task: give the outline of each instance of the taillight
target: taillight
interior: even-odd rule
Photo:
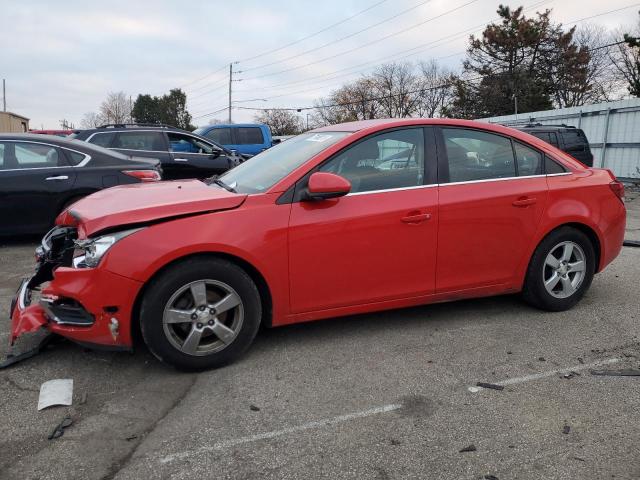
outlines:
[[[160,181],[161,177],[159,173],[155,170],[126,170],[121,172],[138,179],[143,182],[151,182]]]
[[[613,180],[609,185],[614,194],[623,202],[624,202],[624,196],[625,192],[624,185],[623,183],[617,180]]]

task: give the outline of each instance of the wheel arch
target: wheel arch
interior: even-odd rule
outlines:
[[[260,294],[263,316],[260,324],[266,327],[271,327],[272,321],[272,307],[273,303],[271,291],[263,275],[256,267],[246,260],[238,256],[222,252],[199,252],[197,253],[189,254],[175,258],[163,265],[158,269],[147,279],[142,287],[137,294],[134,303],[131,314],[131,334],[136,343],[141,340],[140,323],[140,310],[143,298],[151,282],[165,271],[173,266],[186,260],[197,258],[206,259],[223,259],[231,262],[241,267],[249,275],[256,285]]]
[[[527,263],[527,271],[538,245],[553,232],[564,227],[570,227],[580,231],[587,236],[593,246],[596,257],[595,259],[596,273],[601,270],[602,248],[600,237],[595,228],[585,222],[576,220],[558,224],[547,230],[543,234],[535,245],[530,253]]]

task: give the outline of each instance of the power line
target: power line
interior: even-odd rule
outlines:
[[[191,85],[211,76],[227,68],[227,67],[226,63],[224,66],[204,76],[197,79],[184,84],[180,87],[178,88],[184,88],[189,85]]]
[[[304,41],[308,39],[316,36],[328,30],[344,23],[384,3],[389,0],[382,0],[340,21],[330,25],[307,36],[299,39],[277,48],[246,58],[239,60],[238,63],[242,63],[247,62],[260,57],[277,52],[286,48]]]
[[[337,54],[299,66],[257,76],[243,79],[244,80],[257,79],[280,74],[317,64],[335,58],[348,54],[374,44],[378,43],[394,36],[396,36],[406,32],[449,14],[461,9],[480,0],[471,0],[463,4],[431,18],[413,25],[410,27],[393,33],[379,38],[375,40]]]
[[[478,29],[486,26],[488,23],[499,20],[499,18],[494,18],[475,26],[419,45],[411,48],[398,51],[393,54],[387,56],[381,61],[380,59],[372,60],[333,71],[325,74],[319,75],[296,81],[283,83],[261,88],[260,90],[271,89],[278,87],[288,86],[307,82],[314,79],[331,76],[330,80],[346,76],[364,72],[366,69],[335,76],[332,76],[339,72],[352,69],[371,64],[379,65],[390,59],[398,59],[398,55],[416,50],[415,52],[400,58],[406,58],[426,50],[428,50],[457,39],[466,36],[467,33],[474,32]],[[526,10],[537,8],[547,3],[550,3],[556,0],[544,0],[536,2],[527,8]],[[249,89],[237,90],[246,92],[253,91],[257,89],[247,88]],[[429,48],[424,48],[444,40],[442,44],[433,46]]]
[[[319,46],[291,56],[278,60],[253,67],[243,69],[242,72],[247,72],[285,62],[305,55],[358,35],[390,21],[394,19],[418,8],[432,1],[433,0],[425,0],[418,4],[402,11],[394,15],[360,30],[347,35]]]

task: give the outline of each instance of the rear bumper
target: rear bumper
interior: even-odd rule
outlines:
[[[12,345],[20,335],[43,328],[77,342],[119,348],[128,348],[132,347],[131,328],[131,319],[134,302],[142,284],[138,282],[102,269],[76,269],[60,267],[54,271],[54,279],[43,288],[39,300],[32,300],[32,292],[29,288],[27,279],[21,285],[12,304],[11,313],[11,340]]]
[[[601,271],[618,256],[623,246],[626,226],[626,208],[622,205],[621,205],[615,215],[607,226],[607,228],[603,233],[603,245],[601,245],[601,256],[598,271]]]

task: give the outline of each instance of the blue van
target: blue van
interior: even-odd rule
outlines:
[[[201,127],[195,130],[194,133],[208,138],[230,150],[234,150],[246,158],[257,154],[269,148],[278,142],[273,140],[269,127],[264,124],[217,124]]]

